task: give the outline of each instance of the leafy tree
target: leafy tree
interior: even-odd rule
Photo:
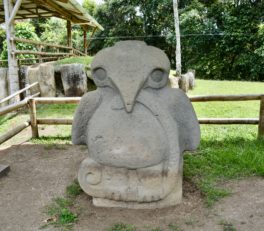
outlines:
[[[89,14],[93,16],[95,12],[96,8],[96,4],[94,0],[84,0],[82,6],[85,10],[86,9]]]
[[[67,45],[67,38],[66,21],[61,19],[52,17],[53,18],[48,19],[45,24],[42,24],[42,26],[44,30],[40,37],[42,41],[55,44]]]
[[[40,37],[41,37],[42,34],[45,30],[45,26],[43,26],[47,23],[48,19],[46,18],[40,17],[38,18],[34,18],[30,20],[30,23],[35,27],[35,31],[39,38]]]
[[[6,38],[6,34],[4,29],[1,27],[0,28],[0,54],[2,52],[3,48],[3,42],[4,42]]]
[[[39,41],[39,39],[36,33],[35,32],[35,28],[28,22],[20,22],[15,25],[15,36],[19,38],[29,39],[32,40]],[[33,45],[25,43],[17,42],[16,44],[16,48],[19,50],[28,50],[37,51],[37,49],[35,45]],[[6,60],[8,59],[7,49],[7,45],[5,40],[3,44],[3,49],[1,55],[1,59]],[[16,56],[19,58],[34,58],[34,55],[28,54],[20,54]]]
[[[159,47],[164,50],[165,50],[171,59],[175,59],[175,48],[166,42],[166,35],[169,33],[174,33],[173,8],[170,0],[147,0],[143,1],[137,0],[106,0],[104,4],[98,6],[95,13],[94,17],[104,26],[105,30],[96,32],[96,37],[100,38],[92,42],[89,52],[94,53],[105,47],[113,45],[116,41],[131,39],[142,40],[151,45]]]
[[[199,78],[220,79],[227,79],[264,80],[264,71],[263,66],[264,58],[264,28],[263,17],[264,3],[259,0],[179,0],[179,6],[182,53],[182,71],[184,72],[190,68],[196,69]],[[174,29],[172,0],[106,0],[104,4],[100,5],[96,10],[94,16],[104,27],[106,31],[99,31],[95,36],[100,38],[92,42],[90,52],[94,53],[103,48],[112,45],[117,41],[125,39],[133,39],[144,40],[150,45],[156,46],[164,50],[170,58],[173,67],[175,67],[175,49],[176,39]]]
[[[67,36],[66,21],[58,18],[51,18],[46,21],[46,23],[41,25],[41,26],[44,30],[40,37],[42,41],[44,41],[50,43],[63,45],[67,45]],[[72,39],[73,47],[80,50],[83,50],[83,32],[82,28],[78,25],[74,25],[72,29]]]

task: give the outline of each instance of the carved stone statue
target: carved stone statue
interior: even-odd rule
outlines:
[[[85,192],[93,197],[94,206],[137,208],[157,208],[175,205],[181,202],[182,194],[182,181],[183,151],[196,149],[200,140],[200,128],[193,108],[188,98],[182,90],[169,88],[167,84],[170,67],[170,63],[164,52],[157,48],[147,45],[140,41],[123,41],[117,43],[112,47],[104,49],[97,53],[92,63],[92,73],[94,81],[97,86],[97,90],[84,95],[76,111],[72,129],[72,143],[77,144],[86,144],[88,148],[88,156],[81,164],[78,175],[79,184]]]

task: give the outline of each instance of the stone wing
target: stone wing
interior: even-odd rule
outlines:
[[[178,89],[171,89],[171,92],[173,97],[170,97],[169,102],[169,109],[174,119],[177,123],[179,131],[179,137],[180,147],[181,151],[192,151],[196,149],[199,145],[200,141],[200,128],[198,120],[195,112],[193,108],[192,104],[187,96],[182,90]]]
[[[75,112],[72,128],[72,143],[77,145],[80,144],[86,144],[86,133],[88,122],[101,102],[101,97],[100,93],[96,90],[85,94],[82,98]]]

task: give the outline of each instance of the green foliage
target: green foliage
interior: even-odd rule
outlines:
[[[81,194],[82,192],[82,190],[80,186],[78,181],[76,179],[71,185],[67,186],[66,191],[67,196],[70,197],[75,197]]]
[[[45,29],[43,25],[47,23],[48,19],[49,18],[38,17],[40,18],[34,18],[30,20],[30,23],[34,26],[35,30],[36,33],[38,37],[41,37],[41,35],[44,31]]]
[[[86,9],[89,14],[93,16],[95,12],[96,8],[96,4],[94,0],[84,0],[82,6],[85,10]]]
[[[229,1],[215,0],[209,1],[197,0],[189,1],[180,1],[180,23],[182,39],[182,61],[183,73],[189,69],[196,69],[199,78],[214,79],[224,79],[245,80],[264,81],[263,57],[264,55],[263,17],[264,3],[261,1]],[[91,44],[90,51],[95,53],[104,47],[110,46],[117,41],[125,39],[133,39],[144,40],[150,45],[156,46],[164,50],[168,56],[173,66],[175,66],[175,37],[172,0],[148,0],[144,1],[134,0],[110,0],[97,7],[94,16],[104,27],[105,31],[100,31],[95,35],[102,38],[96,40]]]
[[[222,180],[239,178],[249,176],[264,176],[264,160],[263,155],[264,145],[263,140],[258,140],[254,138],[245,136],[246,126],[241,129],[236,126],[229,127],[228,132],[224,131],[224,136],[219,136],[220,133],[227,129],[223,126],[214,134],[203,136],[200,147],[196,155],[189,153],[184,156],[185,165],[184,170],[184,176],[197,184],[206,197],[207,205],[211,206],[216,201],[229,194],[227,191],[217,187],[217,182]],[[202,126],[202,134],[204,134],[208,126]]]
[[[108,229],[106,230],[109,231],[136,231],[136,229],[134,225],[121,223],[116,223],[118,224],[115,224],[111,227]]]
[[[51,148],[50,149],[55,147],[55,148],[59,147],[58,145],[72,144],[71,143],[71,137],[70,135],[64,136],[59,135],[57,136],[42,136],[38,138],[33,138],[31,141],[35,144],[48,145],[46,146]]]
[[[58,18],[53,18],[53,17],[45,21],[45,23],[40,24],[39,27],[42,28],[41,40],[49,43],[63,45],[67,45],[67,32],[66,21]],[[83,50],[83,31],[80,27],[80,26],[77,25],[72,27],[72,41],[73,47],[79,50]],[[87,36],[88,38],[89,36],[89,32]]]
[[[58,18],[49,18],[45,23],[41,25],[43,32],[41,35],[41,40],[46,42],[56,44],[67,45],[67,38],[66,21]]]
[[[70,205],[71,207],[73,202],[71,200],[59,197],[54,199],[52,204],[51,205],[47,207],[47,214],[52,217],[53,217],[53,220],[48,224],[53,225],[59,227],[66,227],[71,228],[75,221],[76,223],[77,219],[77,214],[73,213],[70,209]]]
[[[28,22],[18,22],[15,26],[15,36],[19,38],[29,39],[32,40],[39,41],[39,39],[36,33],[35,34],[35,29],[33,25]],[[26,43],[16,42],[16,49],[19,50],[28,50],[37,51],[37,47],[34,45],[28,44]],[[1,55],[1,59],[6,60],[8,59],[7,49],[7,45],[5,40],[3,44],[3,49]],[[21,54],[16,56],[19,58],[34,58],[34,55],[28,54]]]
[[[90,56],[80,56],[78,57],[72,57],[59,60],[56,63],[56,65],[67,64],[79,63],[80,64],[89,65],[91,63],[92,59],[92,57]]]
[[[175,50],[172,50],[170,45],[166,44],[166,38],[163,36],[168,33],[173,33],[173,18],[171,17],[173,14],[172,2],[169,0],[149,0],[144,1],[134,0],[130,1],[122,0],[114,0],[110,1],[107,1],[103,4],[97,7],[94,17],[104,26],[105,30],[103,31],[98,31],[95,36],[103,39],[93,40],[90,47],[90,52],[95,53],[104,47],[112,46],[116,41],[130,39],[143,40],[152,45],[157,46],[165,50],[169,57],[174,56]],[[145,36],[149,34],[149,38]]]
[[[6,38],[6,34],[4,29],[1,27],[0,28],[0,53],[2,53],[3,47],[3,42],[4,42]]]
[[[49,206],[47,206],[45,211],[50,217],[47,225],[52,225],[56,227],[64,228],[64,230],[72,230],[72,228],[74,224],[78,219],[78,215],[74,210],[74,204],[76,197],[82,193],[82,191],[76,179],[73,183],[66,188],[66,196],[64,197],[59,197],[55,198]]]

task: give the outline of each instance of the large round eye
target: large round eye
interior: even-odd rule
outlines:
[[[157,83],[161,82],[164,76],[164,71],[161,69],[156,69],[151,73],[151,77],[153,81]]]
[[[94,70],[93,73],[94,77],[99,80],[101,81],[105,80],[107,76],[106,71],[102,68],[98,68]]]
[[[164,70],[160,68],[155,68],[151,73],[145,85],[145,87],[155,88],[156,89],[164,87],[167,83],[168,79],[168,75],[167,71]]]

